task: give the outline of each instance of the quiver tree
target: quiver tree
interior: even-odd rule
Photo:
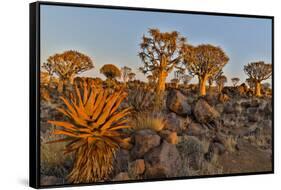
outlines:
[[[218,87],[218,92],[221,93],[225,83],[227,82],[227,77],[223,75],[222,75],[218,77],[217,76],[216,83]]]
[[[222,70],[222,69],[227,63],[229,59],[228,57],[220,47],[216,47],[208,44],[206,45],[200,45],[195,47],[191,46],[186,46],[183,48],[184,56],[184,63],[186,66],[191,75],[195,75],[198,77],[199,83],[200,95],[202,96],[206,95],[206,89],[205,85],[208,78],[213,76],[215,75]]]
[[[148,29],[149,36],[143,36],[142,41],[140,45],[141,50],[139,56],[144,64],[140,69],[144,74],[151,73],[156,76],[157,81],[156,92],[160,95],[165,89],[165,82],[168,75],[173,69],[177,65],[181,62],[182,58],[181,53],[181,47],[185,44],[186,40],[185,38],[180,36],[178,32],[174,31],[170,32],[161,32],[157,29]]]
[[[244,72],[252,79],[255,84],[255,95],[257,96],[261,96],[261,81],[263,81],[271,77],[272,73],[272,66],[271,64],[267,64],[262,61],[257,61],[259,62],[253,62],[248,64],[244,66]]]
[[[231,79],[232,83],[233,83],[233,87],[237,87],[235,86],[239,83],[240,79],[237,77],[235,77]]]
[[[93,68],[94,66],[92,61],[90,57],[77,51],[70,50],[62,53],[51,56],[47,59],[47,62],[43,63],[43,67],[52,77],[53,73],[59,77],[59,86],[58,90],[61,92],[63,89],[63,84],[66,83],[73,83],[74,76],[88,70]]]
[[[118,78],[122,77],[121,76],[121,70],[120,72],[119,68],[112,64],[107,64],[103,65],[100,69],[100,73],[102,73],[107,79],[112,80]]]
[[[128,75],[129,81],[133,81],[135,78],[136,74],[132,72],[131,71]]]
[[[131,73],[132,69],[126,66],[125,66],[121,68],[121,77],[124,83],[126,84],[126,82],[127,82],[129,78],[129,74]]]

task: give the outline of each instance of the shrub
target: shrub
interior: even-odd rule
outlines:
[[[130,113],[130,108],[118,109],[120,104],[127,95],[127,94],[121,91],[116,91],[110,94],[108,90],[86,86],[85,86],[80,90],[75,84],[74,91],[70,95],[69,99],[62,97],[61,98],[65,106],[64,108],[57,108],[57,110],[66,116],[70,121],[48,121],[58,127],[53,133],[57,135],[63,135],[67,137],[54,141],[51,143],[60,142],[69,142],[65,147],[65,153],[75,152],[75,161],[71,172],[68,176],[68,180],[72,183],[89,183],[97,181],[106,180],[113,169],[112,164],[116,152],[120,146],[124,148],[129,147],[129,138],[125,138],[121,129],[128,128],[126,116]]]
[[[53,141],[57,139],[57,136],[52,134],[54,130],[53,128],[42,134],[40,136],[40,143],[41,141],[40,150],[40,166],[41,174],[43,174],[49,176],[54,176],[58,177],[63,178],[67,175],[68,171],[67,170],[68,168],[64,166],[66,165],[64,164],[68,162],[71,163],[73,162],[73,154],[70,154],[64,155],[63,150],[66,144],[66,143],[47,144],[49,143],[47,142]]]
[[[155,105],[155,93],[148,91],[145,90],[140,88],[137,88],[129,91],[129,95],[127,99],[129,105],[137,112],[148,111],[148,110],[152,111]]]

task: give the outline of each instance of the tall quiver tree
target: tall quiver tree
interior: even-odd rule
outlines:
[[[184,54],[184,62],[190,74],[194,76],[196,75],[198,77],[199,83],[199,92],[201,96],[205,96],[206,94],[206,81],[207,81],[209,77],[211,77],[215,75],[222,70],[222,68],[226,65],[229,60],[229,58],[228,57],[220,47],[216,47],[212,45],[206,44],[208,45],[200,45],[195,47],[191,46],[185,46],[183,50]]]
[[[142,41],[140,45],[141,50],[139,56],[144,64],[140,69],[144,74],[152,73],[156,78],[157,85],[156,86],[156,92],[161,95],[165,89],[165,82],[168,75],[173,69],[177,65],[182,61],[181,47],[186,43],[186,39],[180,36],[178,32],[174,31],[170,32],[162,32],[158,29],[149,29],[148,34],[150,35],[146,36],[145,35],[142,37]]]
[[[250,78],[254,81],[255,85],[255,95],[259,97],[260,95],[261,97],[261,81],[263,81],[271,77],[272,73],[272,65],[270,64],[266,64],[266,63],[262,61],[257,61],[259,62],[253,62],[248,64],[244,66],[244,71],[249,77]]]
[[[92,61],[90,57],[84,54],[77,51],[70,50],[62,53],[53,55],[48,58],[46,63],[44,63],[42,67],[46,69],[50,73],[57,75],[59,78],[59,82],[58,91],[61,92],[63,91],[63,84],[68,83],[72,84],[73,82],[74,76],[90,69],[94,68],[93,62]]]

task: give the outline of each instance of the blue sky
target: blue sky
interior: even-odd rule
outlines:
[[[137,55],[140,50],[139,45],[141,41],[141,37],[147,32],[149,28],[158,28],[162,31],[171,31],[176,30],[182,35],[186,37],[188,42],[194,45],[209,43],[224,49],[225,53],[229,56],[230,60],[223,70],[229,80],[233,77],[239,77],[243,82],[247,76],[243,73],[243,66],[249,62],[261,60],[270,63],[271,59],[272,44],[271,39],[271,19],[216,16],[187,14],[134,11],[74,7],[41,5],[41,65],[50,56],[56,53],[61,53],[67,50],[76,50],[90,56],[94,62],[95,68],[84,73],[83,76],[104,77],[98,72],[101,66],[109,63],[117,65],[118,67],[127,66],[131,67],[137,75],[137,79],[145,80],[145,76],[137,70],[143,64]],[[173,78],[174,74],[170,73],[167,80]],[[196,82],[195,78],[192,82]]]

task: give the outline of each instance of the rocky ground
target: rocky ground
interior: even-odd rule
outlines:
[[[120,149],[117,153],[114,163],[114,170],[110,179],[114,181],[146,179],[151,179],[176,177],[202,175],[206,175],[271,171],[272,147],[272,103],[270,97],[258,98],[229,94],[222,100],[215,94],[201,98],[191,95],[191,92],[180,90],[172,89],[167,92],[166,105],[162,112],[165,119],[165,126],[161,131],[157,131],[150,129],[143,129],[132,131],[132,148],[128,150]],[[67,183],[65,177],[71,167],[71,159],[66,160],[64,156],[56,153],[58,158],[61,162],[48,170],[48,166],[41,168],[41,180],[43,185]],[[41,104],[41,136],[45,136],[50,133],[50,128],[46,122],[50,118],[59,117],[54,109],[54,105],[43,101]],[[40,140],[43,142],[44,138]]]

